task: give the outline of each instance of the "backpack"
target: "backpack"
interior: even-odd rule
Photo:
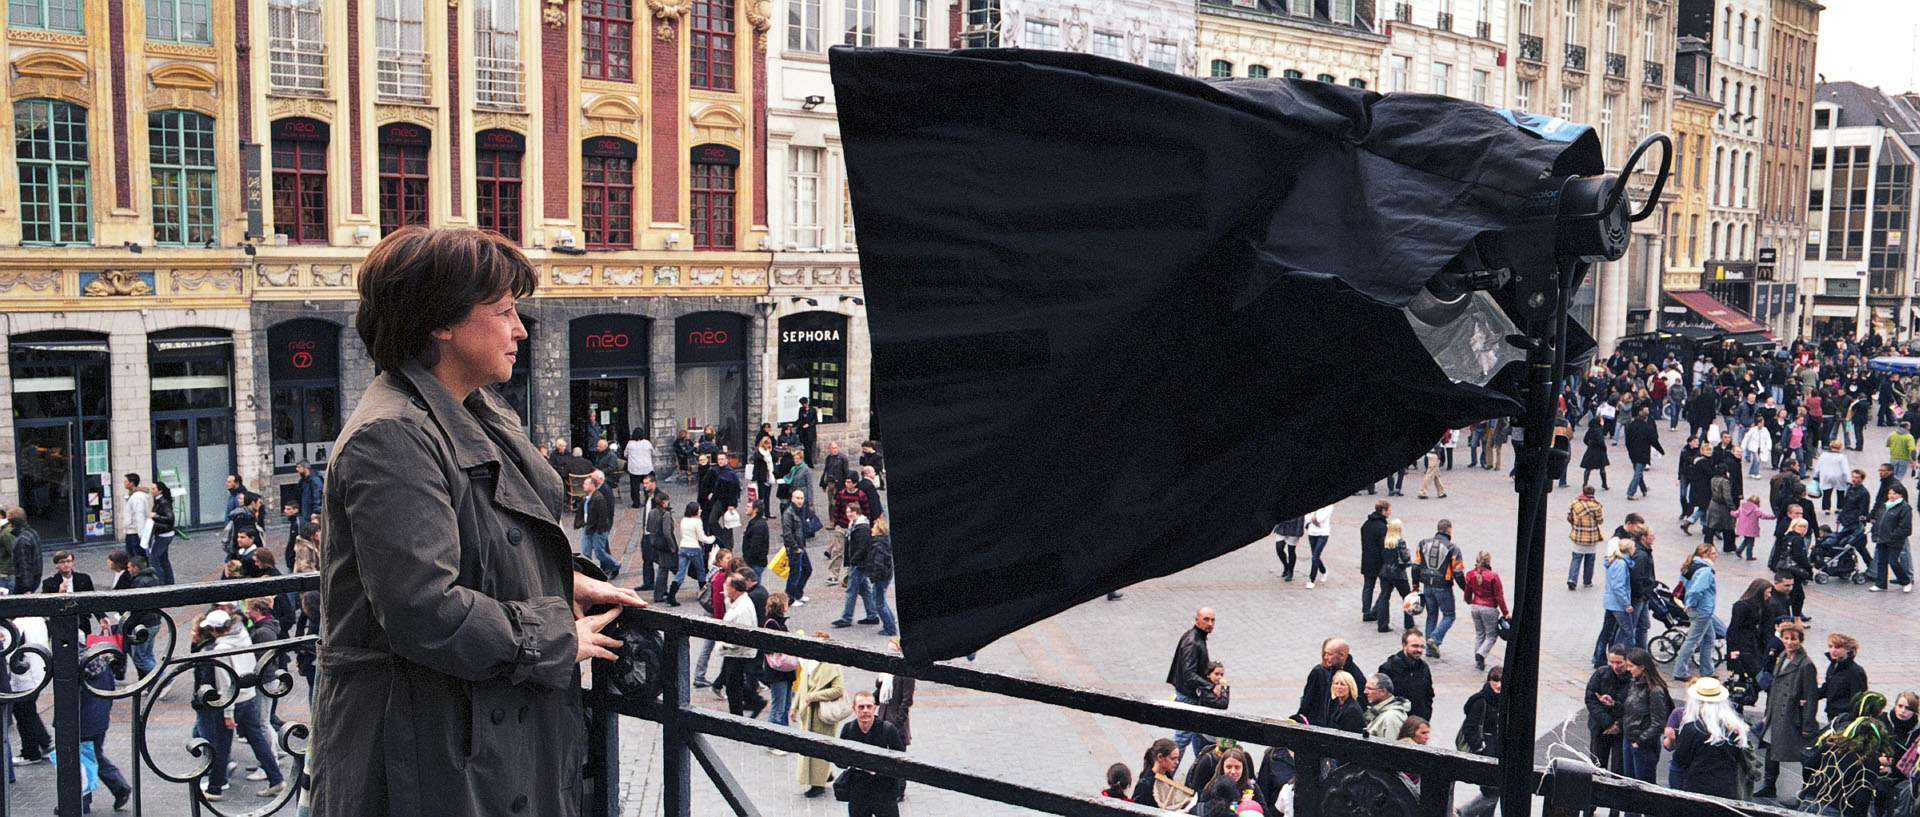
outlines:
[[[1421,584],[1428,587],[1441,587],[1447,583],[1447,570],[1449,566],[1449,551],[1448,542],[1436,536],[1422,541],[1419,546],[1420,550]]]

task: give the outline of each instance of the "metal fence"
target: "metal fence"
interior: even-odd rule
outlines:
[[[1165,813],[1119,801],[1008,781],[1000,775],[927,762],[913,756],[696,707],[690,703],[690,639],[703,638],[1152,725],[1236,739],[1248,745],[1283,747],[1293,752],[1296,774],[1293,813],[1302,817],[1349,815],[1444,817],[1451,814],[1455,785],[1498,786],[1500,770],[1494,759],[1409,743],[1377,741],[1338,731],[948,665],[913,666],[896,654],[645,608],[626,612],[618,625],[633,648],[622,663],[595,661],[590,688],[583,812],[594,817],[620,815],[618,717],[632,716],[661,724],[661,808],[668,817],[690,817],[695,763],[711,781],[734,815],[762,814],[706,737],[713,736],[797,753],[1044,813],[1101,817]],[[275,738],[290,758],[286,789],[268,801],[210,803],[201,793],[213,760],[206,739],[197,737],[171,749],[156,744],[149,722],[157,710],[155,692],[184,676],[195,699],[219,707],[235,696],[192,686],[194,668],[211,664],[233,684],[278,699],[295,688],[288,670],[272,668],[277,657],[313,647],[317,638],[286,638],[250,646],[266,670],[241,675],[224,664],[234,651],[185,652],[179,617],[216,602],[318,589],[318,574],[114,592],[0,597],[0,628],[9,637],[2,657],[16,674],[41,664],[47,676],[35,689],[0,693],[0,703],[33,698],[52,687],[59,816],[78,817],[82,806],[79,720],[82,696],[96,695],[131,701],[133,814],[179,812],[145,805],[153,779],[183,789],[190,813],[264,815],[287,811],[306,791],[308,725],[289,721]],[[1563,765],[1535,770],[1533,781],[1551,813],[1570,814],[1599,807],[1675,817],[1791,814],[1778,809],[1682,794],[1635,781],[1595,775],[1590,768]],[[82,681],[87,664],[128,659],[126,650],[139,643],[155,645],[156,665],[112,692],[99,692]],[[108,613],[150,615],[151,625],[129,628],[126,647],[83,643],[87,624]],[[39,616],[48,622],[48,644],[26,644],[13,619]],[[12,803],[0,787],[0,816],[40,809],[44,804]]]

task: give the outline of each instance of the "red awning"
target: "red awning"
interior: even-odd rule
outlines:
[[[1757,333],[1765,335],[1769,340],[1776,340],[1768,331],[1768,327],[1756,321],[1746,313],[1725,303],[1707,292],[1697,291],[1669,291],[1664,294],[1728,332],[1734,334]]]

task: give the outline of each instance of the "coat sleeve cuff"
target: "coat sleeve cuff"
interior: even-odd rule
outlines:
[[[573,683],[577,645],[572,606],[564,597],[550,596],[503,605],[509,619],[517,649],[507,677],[511,684],[532,684],[555,689],[567,687]]]

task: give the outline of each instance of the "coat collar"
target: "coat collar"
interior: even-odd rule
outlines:
[[[456,466],[464,470],[492,467],[497,477],[493,501],[502,507],[548,523],[557,520],[565,488],[544,461],[489,389],[477,389],[463,401],[456,401],[450,391],[419,362],[411,360],[393,374],[403,380],[451,441]],[[502,452],[512,461],[502,463]]]

